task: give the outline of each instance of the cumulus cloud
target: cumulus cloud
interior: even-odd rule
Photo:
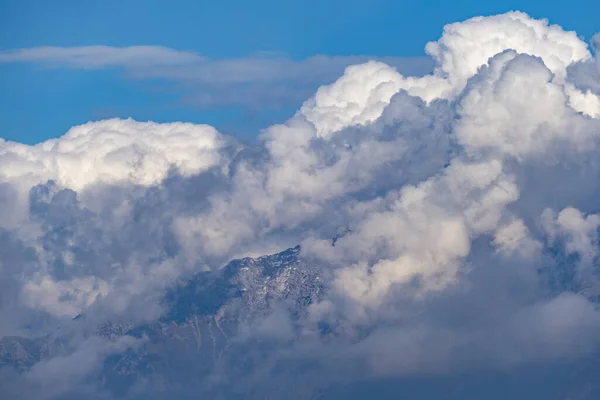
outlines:
[[[172,170],[183,176],[191,176],[215,167],[226,173],[228,148],[236,145],[232,140],[224,137],[211,126],[182,123],[159,124],[151,122],[144,123],[131,120],[112,119],[75,126],[59,139],[52,139],[34,146],[0,140],[0,162],[3,166],[0,176],[3,182],[11,183],[20,201],[5,203],[13,212],[0,226],[17,223],[27,204],[26,196],[32,186],[52,180],[62,187],[80,191],[95,185],[130,185],[151,186],[162,182]]]
[[[520,11],[486,18],[480,17],[463,22],[447,25],[442,36],[438,41],[426,44],[426,52],[436,61],[434,74],[419,78],[405,77],[387,65],[374,62],[350,67],[346,71],[344,76],[331,85],[320,88],[314,97],[303,106],[301,111],[316,127],[320,134],[338,130],[349,125],[362,124],[376,120],[396,92],[403,90],[428,102],[437,98],[451,99],[459,95],[470,78],[474,76],[479,68],[487,64],[489,58],[506,50],[513,50],[521,54],[534,55],[541,58],[556,80],[562,82],[565,78],[569,64],[591,60],[591,55],[586,44],[579,39],[575,32],[566,32],[556,25],[549,25],[547,20],[535,20]],[[567,87],[568,92],[572,94],[578,110],[596,115],[600,109],[595,96],[580,99],[581,94]],[[587,106],[587,101],[595,104]]]
[[[264,397],[265,390],[275,390],[276,383],[266,383],[266,375],[284,385],[292,381],[310,393],[339,382],[432,374],[477,373],[569,362],[600,352],[600,316],[596,306],[600,288],[598,264],[600,96],[596,60],[577,34],[517,12],[490,17],[479,17],[446,26],[441,39],[426,46],[436,65],[432,75],[408,78],[390,65],[374,61],[348,67],[336,82],[320,88],[291,119],[263,131],[256,147],[242,147],[210,127],[179,123],[159,124],[117,120],[102,121],[73,128],[64,137],[33,146],[0,142],[0,200],[13,222],[1,225],[0,289],[4,287],[0,311],[8,335],[34,328],[39,333],[83,313],[88,328],[108,318],[139,322],[155,321],[163,311],[160,299],[167,287],[197,271],[217,271],[235,257],[265,254],[301,244],[301,262],[318,271],[326,290],[321,299],[312,299],[304,315],[290,314],[285,302],[274,304],[271,313],[245,317],[235,345],[260,342],[250,350],[256,367],[251,373],[220,357],[211,376],[235,376],[236,389]],[[303,375],[295,371],[294,363],[316,363]],[[207,329],[215,350],[218,340],[210,325]],[[196,336],[203,333],[194,319]]]
[[[521,12],[511,12],[506,14],[489,17],[477,17],[463,22],[446,25],[441,39],[436,42],[429,43],[426,47],[427,52],[436,60],[436,71],[446,77],[452,84],[460,87],[475,73],[477,68],[486,63],[488,58],[505,50],[511,49],[524,54],[530,54],[542,58],[546,66],[560,79],[564,79],[567,66],[575,62],[589,59],[591,55],[585,43],[578,38],[576,32],[566,32],[558,25],[549,25],[547,20],[536,20]]]
[[[219,152],[227,143],[212,126],[181,123],[158,124],[151,122],[143,123],[130,120],[113,119],[76,126],[59,139],[52,139],[34,146],[25,146],[18,143],[2,141],[1,151],[2,163],[7,166],[3,171],[3,180],[34,179],[39,183],[48,180],[54,180],[61,185],[76,190],[81,190],[87,186],[99,183],[112,183],[125,182],[129,184],[148,185],[156,184],[165,178],[170,168],[176,168],[178,172],[184,176],[193,175],[221,163]]]

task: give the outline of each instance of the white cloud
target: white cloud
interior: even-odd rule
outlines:
[[[55,67],[66,67],[71,68],[94,69],[117,67],[137,68],[145,67],[187,65],[201,62],[204,58],[193,52],[179,51],[164,47],[156,46],[138,46],[122,47],[100,46],[68,47],[53,47],[49,46],[5,51],[0,53],[0,63],[19,62],[28,62],[47,63]]]
[[[101,183],[123,183],[139,185],[148,185],[157,184],[165,178],[170,168],[176,168],[178,172],[185,176],[189,176],[218,165],[222,162],[219,152],[226,144],[226,140],[211,126],[180,123],[159,124],[151,122],[140,122],[114,119],[97,122],[92,122],[75,127],[58,139],[52,139],[34,146],[4,141],[0,142],[0,161],[4,166],[1,173],[2,179],[8,181],[24,179],[30,185],[53,179],[62,186],[80,191],[90,185]]]
[[[469,78],[473,77],[479,68],[487,64],[488,59],[506,50],[513,50],[518,53],[533,55],[541,58],[559,83],[563,82],[567,73],[567,66],[590,59],[591,55],[585,43],[578,38],[575,32],[565,32],[557,25],[550,25],[544,20],[535,20],[521,12],[513,12],[488,18],[478,17],[462,22],[448,25],[444,28],[444,35],[436,42],[427,43],[426,50],[436,61],[435,74],[417,78],[406,78],[387,65],[373,62],[349,67],[343,76],[332,85],[321,87],[312,99],[303,104],[301,112],[307,119],[315,124],[319,135],[326,135],[351,125],[368,123],[377,120],[393,95],[402,89],[427,101],[439,98],[452,98],[461,93]],[[574,97],[573,102],[578,110],[593,115],[600,113],[597,103],[599,98],[590,93],[582,93],[569,86],[569,94]],[[547,80],[554,80],[553,76],[549,76]]]
[[[591,264],[598,253],[597,242],[598,244],[598,229],[600,226],[600,216],[595,214],[585,216],[577,209],[570,207],[560,211],[556,217],[551,209],[546,209],[542,215],[542,219],[545,229],[548,233],[550,240],[555,241],[562,237],[565,241],[567,253],[579,253],[582,263],[587,264]]]
[[[591,55],[585,43],[578,38],[576,32],[567,32],[557,25],[549,25],[547,20],[536,20],[521,12],[510,12],[502,15],[487,17],[478,17],[462,22],[446,25],[441,39],[436,42],[429,43],[426,48],[427,52],[435,58],[437,63],[436,72],[445,77],[456,87],[462,87],[467,79],[475,74],[477,68],[487,63],[487,59],[505,50],[511,49],[519,53],[533,55],[542,58],[546,66],[555,74],[560,82],[564,79],[568,65],[578,61],[589,59]]]
[[[56,182],[59,186],[79,191],[95,185],[136,185],[147,186],[159,184],[173,171],[184,176],[191,176],[214,167],[220,168],[226,174],[230,150],[235,148],[235,141],[222,135],[211,126],[176,122],[164,124],[115,119],[93,122],[71,128],[64,136],[32,146],[0,139],[0,180],[12,184],[21,200],[5,204],[12,211],[0,226],[15,226],[26,213],[27,201],[27,192],[32,186],[51,180]]]
[[[534,258],[540,254],[542,250],[542,244],[538,241],[531,237],[529,230],[522,220],[516,219],[499,228],[496,232],[493,243],[499,252],[508,256],[518,253],[521,258]]]
[[[76,316],[83,310],[90,306],[100,297],[108,295],[108,285],[105,281],[92,276],[84,278],[75,278],[70,281],[53,281],[46,276],[39,282],[28,281],[23,288],[23,296],[27,305],[34,308],[38,308],[59,316],[68,316],[72,318]]]

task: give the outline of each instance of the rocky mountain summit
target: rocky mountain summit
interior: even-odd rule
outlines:
[[[285,308],[286,314],[300,319],[308,306],[322,295],[324,287],[317,272],[299,260],[300,247],[296,246],[279,253],[255,258],[245,258],[232,261],[218,272],[201,272],[169,289],[164,296],[165,314],[155,322],[146,324],[134,324],[128,321],[107,321],[99,325],[96,334],[100,338],[115,341],[126,336],[139,339],[141,345],[133,349],[108,355],[103,361],[102,376],[98,377],[111,392],[124,395],[138,380],[152,378],[157,385],[159,380],[170,389],[179,382],[189,379],[200,380],[212,371],[218,363],[231,356],[241,344],[233,342],[246,332],[262,329],[255,323],[269,316],[274,306]],[[0,368],[22,373],[31,369],[38,363],[61,353],[61,335],[54,334],[37,338],[7,337],[0,339]],[[79,315],[71,323],[76,324],[85,319],[86,315]]]

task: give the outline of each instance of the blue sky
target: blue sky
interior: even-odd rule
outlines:
[[[123,1],[37,0],[0,0],[0,49],[4,53],[44,46],[62,47],[110,45],[95,55],[67,54],[67,61],[33,53],[18,62],[0,62],[0,122],[3,128],[0,138],[33,143],[64,134],[70,126],[96,119],[129,116],[142,120],[168,121],[177,120],[212,124],[221,130],[245,139],[255,136],[260,129],[291,114],[318,85],[335,79],[346,65],[364,60],[353,56],[386,57],[404,73],[426,73],[432,66],[424,57],[424,44],[440,36],[443,25],[478,15],[488,15],[518,9],[538,18],[544,17],[588,39],[599,29],[600,2],[594,0],[556,1],[527,0],[515,1],[395,1],[387,0],[355,1],[305,0],[301,2],[268,0],[172,1],[132,0]],[[149,46],[142,66],[138,57],[114,52],[112,47]],[[116,57],[114,62],[102,63],[110,57]],[[167,62],[174,56],[179,62]],[[168,53],[164,48],[180,51]]]

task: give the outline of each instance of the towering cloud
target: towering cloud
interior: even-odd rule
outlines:
[[[425,46],[437,65],[432,75],[406,78],[386,64],[374,61],[349,67],[338,81],[320,88],[291,119],[262,132],[257,146],[244,148],[210,127],[179,123],[160,124],[115,120],[96,122],[73,128],[63,137],[33,146],[0,141],[0,244],[0,335],[45,334],[74,316],[86,314],[86,327],[111,319],[124,319],[134,324],[156,320],[164,310],[160,299],[171,285],[198,271],[217,271],[233,258],[266,254],[300,244],[303,263],[318,271],[326,292],[301,315],[289,314],[286,304],[273,304],[273,314],[259,316],[240,332],[240,343],[255,335],[269,344],[264,351],[265,367],[298,359],[316,361],[326,372],[294,377],[317,388],[348,379],[489,370],[574,359],[600,351],[600,316],[595,305],[600,291],[598,256],[600,173],[600,71],[588,47],[575,33],[516,12],[490,17],[479,17],[446,26],[440,39]],[[93,343],[102,355],[127,345],[127,341],[110,346]],[[250,385],[267,372],[260,368],[239,381]],[[73,339],[73,354],[78,356],[89,339]],[[241,374],[237,368],[221,365],[226,374]],[[42,365],[30,376],[38,380]]]

